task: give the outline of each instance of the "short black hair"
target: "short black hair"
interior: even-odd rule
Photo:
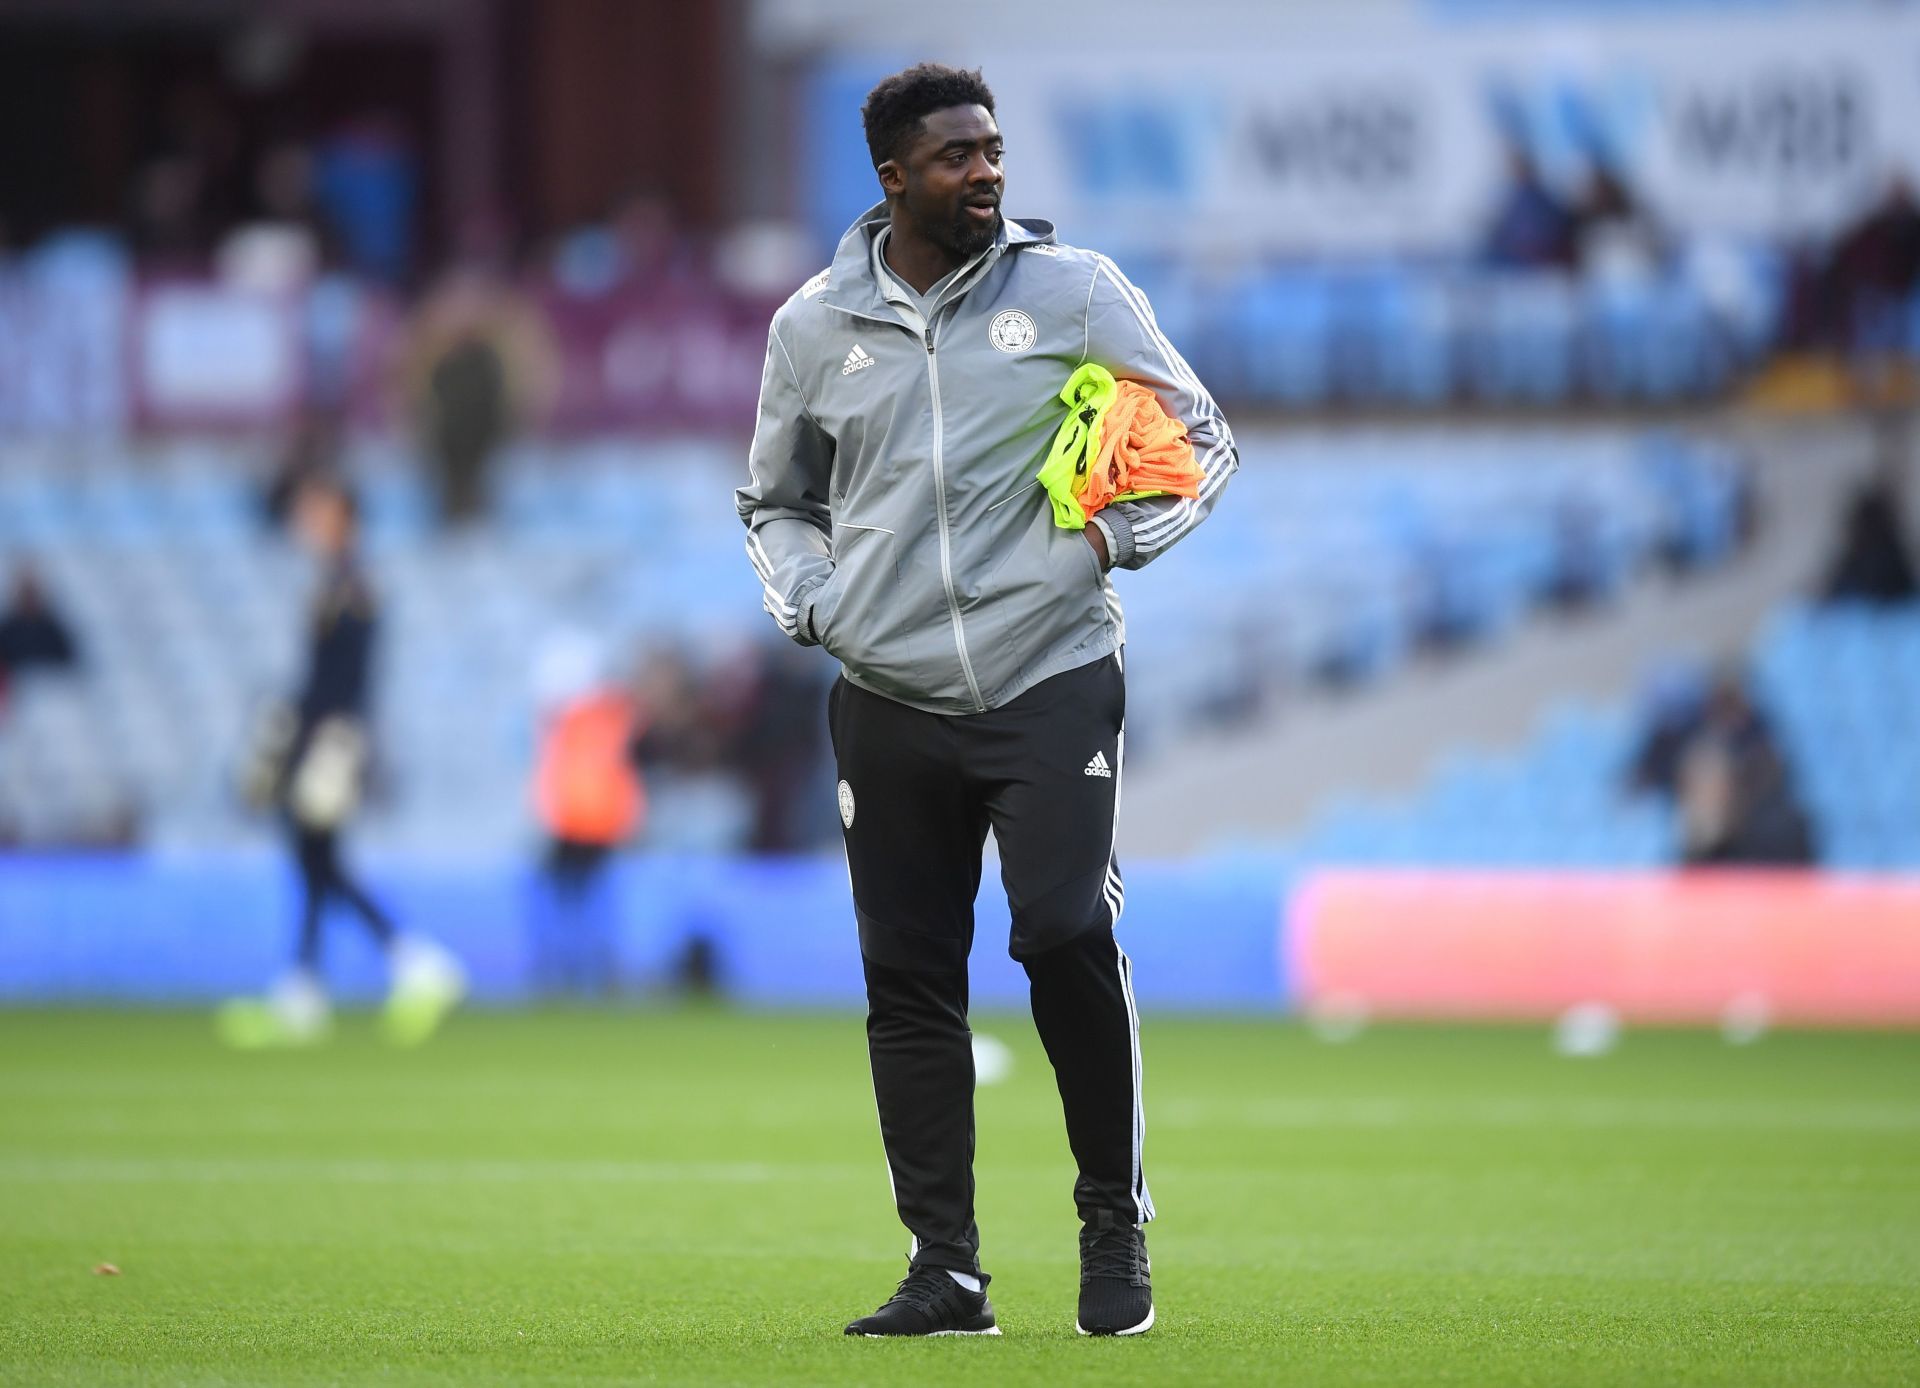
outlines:
[[[994,98],[979,70],[966,70],[924,61],[885,78],[871,90],[861,111],[865,133],[874,167],[901,156],[910,140],[919,134],[926,116],[954,106],[978,105],[994,113]]]

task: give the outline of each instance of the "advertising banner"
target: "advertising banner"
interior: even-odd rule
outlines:
[[[1292,899],[1286,952],[1300,1003],[1310,1009],[1350,1010],[1372,1016],[1435,1019],[1545,1019],[1582,1005],[1599,1005],[1634,1021],[1684,1024],[1724,1021],[1730,1013],[1753,1012],[1787,1024],[1920,1027],[1920,879],[1759,870],[1674,873],[1432,872],[1402,870],[1321,872],[1302,883]]]
[[[1072,60],[997,43],[992,51],[956,53],[954,61],[983,62],[1008,139],[1009,213],[1055,220],[1065,238],[1150,252],[1251,256],[1459,251],[1474,245],[1501,190],[1512,146],[1525,147],[1562,194],[1578,195],[1597,163],[1613,166],[1661,222],[1677,230],[1773,239],[1826,234],[1880,190],[1893,170],[1920,175],[1920,14],[1796,10],[1735,16],[1688,14],[1556,25],[1454,25],[1413,13],[1278,46],[1250,33],[1245,47],[1197,49],[1092,31]],[[870,82],[900,64],[890,55],[838,63],[818,74],[806,146],[819,162],[808,184],[811,220],[826,239],[878,196],[857,113]]]

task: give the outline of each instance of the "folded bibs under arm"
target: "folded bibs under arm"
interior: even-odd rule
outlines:
[[[1088,472],[1098,458],[1102,420],[1118,395],[1118,384],[1108,370],[1090,362],[1077,369],[1060,392],[1060,398],[1070,407],[1038,476],[1051,501],[1056,527],[1067,529],[1084,529],[1088,514],[1077,497],[1085,489]]]
[[[1162,495],[1197,496],[1202,475],[1182,421],[1168,414],[1152,390],[1134,381],[1117,381],[1106,369],[1090,362],[1077,369],[1059,395],[1070,407],[1038,476],[1050,499],[1056,526],[1067,529],[1083,529],[1088,518],[1112,503]]]

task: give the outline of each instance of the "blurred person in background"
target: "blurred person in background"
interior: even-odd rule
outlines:
[[[1573,238],[1577,260],[1582,273],[1590,278],[1644,281],[1658,274],[1667,256],[1666,238],[1641,199],[1634,192],[1623,169],[1609,157],[1596,156],[1584,191],[1573,210]]]
[[[339,838],[361,803],[369,756],[370,679],[377,624],[377,606],[357,560],[358,510],[351,492],[336,478],[316,477],[302,485],[292,511],[294,534],[318,559],[324,570],[309,621],[307,674],[292,708],[277,710],[264,731],[248,776],[249,798],[278,812],[287,831],[302,885],[302,908],[293,968],[264,999],[236,999],[221,1008],[220,1033],[241,1048],[317,1042],[330,1031],[330,1005],[321,972],[324,912],[336,900],[357,914],[387,957],[392,981],[381,1024],[390,1041],[408,1046],[426,1040],[465,993],[464,971],[444,948],[423,938],[402,935],[341,861]]]
[[[641,830],[646,810],[645,792],[638,770],[641,710],[633,693],[601,673],[598,647],[585,635],[567,633],[555,638],[539,656],[536,677],[544,710],[533,778],[533,805],[547,839],[536,900],[529,921],[531,971],[536,992],[610,996],[617,989],[617,907],[606,872],[615,850]]]
[[[677,649],[663,648],[643,652],[636,683],[637,695],[648,715],[638,743],[642,766],[707,771],[720,763],[723,756],[724,735],[702,682],[686,655]]]
[[[483,222],[467,229],[468,249],[425,294],[410,325],[403,363],[403,391],[440,495],[443,521],[453,526],[476,520],[485,514],[491,461],[517,425],[540,411],[553,392],[556,356],[541,316],[508,278],[501,232]]]
[[[1716,682],[1695,725],[1677,750],[1675,787],[1683,837],[1682,852],[1687,866],[1807,866],[1817,858],[1809,821],[1796,796],[1787,765],[1767,720],[1755,706],[1740,676],[1726,672]]]
[[[342,453],[343,422],[335,412],[320,405],[310,403],[302,407],[280,445],[260,501],[263,519],[271,530],[284,531],[293,524],[295,503],[309,483],[334,475]]]
[[[554,283],[569,295],[590,299],[627,291],[651,295],[669,293],[690,280],[698,284],[701,268],[696,261],[692,243],[679,229],[670,202],[645,189],[631,189],[620,195],[604,221],[578,227],[559,239],[546,267]]]
[[[830,823],[815,824],[808,813],[815,803],[808,798],[825,749],[822,727],[828,683],[817,662],[809,660],[788,642],[755,646],[733,671],[733,688],[721,694],[730,707],[727,760],[753,794],[753,824],[747,850],[759,854],[795,853],[818,843],[817,828],[831,832]]]
[[[1681,757],[1699,727],[1706,706],[1708,685],[1701,672],[1691,665],[1675,664],[1655,671],[1642,696],[1642,732],[1625,774],[1625,790],[1631,794],[1649,794],[1671,799],[1678,794]]]
[[[696,663],[684,650],[668,647],[645,650],[638,668],[636,695],[646,717],[638,745],[639,763],[646,778],[649,808],[644,843],[650,848],[681,853],[736,853],[743,850],[751,837],[753,810],[750,789],[733,765],[730,750],[738,728],[740,703],[738,687],[722,661],[717,675],[705,662]]]
[[[247,194],[243,152],[246,123],[233,106],[231,96],[209,81],[180,81],[166,92],[150,135],[151,144],[133,179],[127,213],[131,244],[148,270],[195,273],[205,270],[215,238],[236,221]]]
[[[217,270],[227,283],[265,293],[294,294],[306,289],[322,262],[323,224],[313,198],[312,155],[304,145],[290,141],[269,149],[255,164],[250,213],[223,236],[216,251]]]
[[[23,562],[15,569],[7,608],[0,616],[0,701],[13,679],[30,670],[70,670],[79,664],[79,648],[66,621],[51,605],[39,577],[31,565]]]
[[[1574,222],[1571,210],[1545,183],[1536,162],[1522,143],[1515,141],[1508,145],[1506,163],[1507,177],[1483,244],[1482,259],[1495,268],[1521,270],[1566,270],[1572,267],[1575,256]]]
[[[1849,504],[1837,547],[1820,595],[1826,603],[1857,602],[1887,606],[1911,603],[1920,597],[1920,584],[1906,531],[1904,511],[1896,473],[1889,469],[1862,485]]]
[[[313,197],[324,212],[330,240],[336,240],[340,262],[354,272],[388,284],[402,284],[416,267],[416,214],[423,176],[421,155],[404,116],[375,108],[360,110],[321,135],[313,144]]]
[[[128,217],[131,244],[145,269],[162,273],[194,273],[203,270],[210,233],[201,203],[201,173],[189,160],[178,156],[163,156],[148,163],[137,172],[131,190]]]
[[[1825,338],[1834,345],[1869,348],[1891,346],[1904,330],[1905,307],[1920,286],[1920,206],[1907,175],[1897,172],[1888,179],[1881,197],[1838,233],[1819,284],[1816,317]]]

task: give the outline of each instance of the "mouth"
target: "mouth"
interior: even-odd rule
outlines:
[[[997,200],[968,202],[962,206],[966,216],[981,224],[990,224],[999,216],[999,204]]]

